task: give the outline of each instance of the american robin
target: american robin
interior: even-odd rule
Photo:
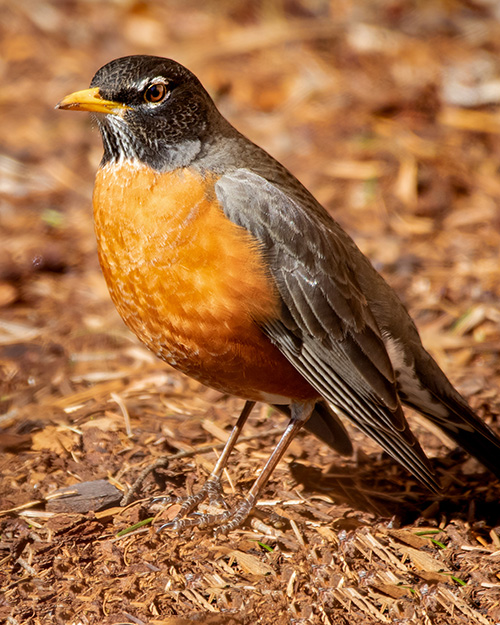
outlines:
[[[94,112],[103,139],[104,153],[97,175],[93,198],[96,235],[101,266],[113,300],[124,321],[153,352],[174,367],[209,386],[246,399],[245,407],[213,472],[201,492],[186,501],[171,526],[177,530],[193,525],[214,527],[216,532],[227,532],[247,518],[270,475],[296,433],[304,425],[341,453],[351,453],[349,437],[330,405],[343,414],[433,491],[439,489],[434,471],[405,419],[401,404],[415,408],[500,478],[500,440],[474,413],[422,345],[418,332],[401,301],[345,232],[290,172],[240,133],[220,113],[205,89],[190,71],[170,59],[148,56],[129,56],[112,61],[97,72],[89,89],[66,96],[58,108]],[[244,500],[235,508],[217,515],[191,515],[203,498],[219,498],[221,473],[255,401],[269,402],[290,415],[289,425]]]

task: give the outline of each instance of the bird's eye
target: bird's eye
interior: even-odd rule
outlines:
[[[148,103],[156,104],[162,101],[167,97],[168,93],[167,86],[163,83],[154,83],[147,88],[144,94],[144,98]]]

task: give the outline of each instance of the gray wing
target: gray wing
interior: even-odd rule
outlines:
[[[268,320],[261,329],[296,368],[324,398],[338,407],[365,433],[375,440],[391,455],[435,491],[437,485],[428,461],[406,422],[397,393],[394,372],[378,327],[360,287],[351,262],[352,255],[362,254],[349,237],[303,188],[295,197],[287,195],[276,185],[248,169],[238,169],[221,177],[216,184],[216,195],[227,217],[250,232],[260,242],[281,299],[281,318]]]

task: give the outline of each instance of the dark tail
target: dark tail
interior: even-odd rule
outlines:
[[[325,402],[319,401],[316,405],[314,410],[311,416],[304,426],[306,430],[314,435],[338,453],[344,456],[348,456],[352,455],[353,451],[352,443],[346,430],[340,419],[330,408]],[[275,405],[274,407],[288,416],[290,416],[290,407],[287,405]]]
[[[403,401],[424,415],[462,448],[474,457],[500,479],[500,438],[475,414],[466,401],[454,388],[434,360],[427,353],[422,351],[415,371],[421,383],[427,390],[434,401],[419,401],[416,395]]]
[[[444,418],[440,415],[433,414],[427,409],[415,405],[411,406],[420,412],[441,429],[450,438],[468,453],[474,457],[500,479],[500,440],[486,424],[478,417],[461,397],[447,397],[439,396],[439,400],[442,406],[447,409],[448,415]]]

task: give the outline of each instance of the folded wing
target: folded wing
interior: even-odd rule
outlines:
[[[281,299],[281,316],[263,323],[262,330],[297,369],[324,398],[336,406],[364,432],[376,441],[390,454],[433,490],[437,488],[436,479],[426,457],[406,422],[397,393],[395,375],[379,329],[361,289],[350,261],[351,255],[360,253],[346,233],[316,204],[312,196],[304,195],[293,198],[281,191],[278,185],[247,169],[239,169],[221,177],[216,186],[216,192],[223,211],[233,222],[250,231],[262,245],[273,278]],[[305,208],[301,203],[305,200],[315,204]]]

